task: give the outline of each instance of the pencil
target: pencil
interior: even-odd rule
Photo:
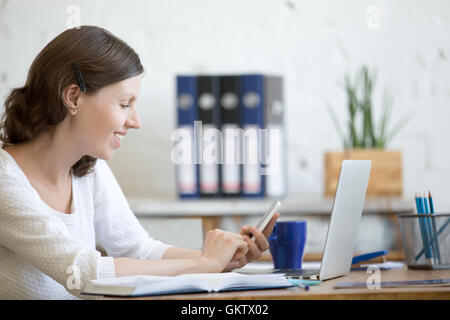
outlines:
[[[439,245],[438,234],[436,228],[435,217],[431,217],[433,233],[433,238],[432,242],[434,243],[435,249],[437,255],[438,263],[441,264],[440,250]],[[430,214],[433,215],[434,213],[434,207],[432,198],[431,191],[429,191],[428,196],[429,203],[430,209]]]
[[[430,212],[432,214],[434,214],[434,207],[431,193],[429,190],[429,196]]]
[[[450,218],[448,218],[446,222],[441,226],[437,233],[436,239],[438,236],[442,234],[442,233],[450,223]],[[417,255],[415,258],[415,261],[418,261],[422,256],[423,254],[427,255],[426,254],[424,247]]]
[[[432,262],[434,262],[437,256],[437,255],[433,240],[432,223],[431,221],[428,203],[428,198],[426,194],[427,193],[422,193],[420,196],[422,200],[422,213],[425,214],[425,220],[426,232],[428,243],[430,250],[430,257],[432,260]]]
[[[424,208],[423,213],[426,214],[426,219],[425,217],[427,232],[427,236],[431,250],[433,262],[436,262],[437,255],[437,251],[435,247],[435,242],[433,241],[434,237],[433,238],[432,223],[430,216],[429,218],[430,213],[429,208],[428,202],[429,203],[426,193],[423,193],[421,196],[424,206]]]
[[[423,246],[425,253],[426,262],[431,264],[431,253],[427,236],[427,229],[426,224],[423,218],[421,217],[418,218],[419,222],[420,230],[422,238]],[[424,213],[423,208],[423,200],[420,194],[416,193],[416,200],[417,212],[420,216]]]

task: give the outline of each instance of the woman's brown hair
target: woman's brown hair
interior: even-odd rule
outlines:
[[[47,44],[34,60],[29,70],[25,86],[13,89],[6,99],[4,105],[5,109],[0,122],[0,139],[5,146],[16,144],[29,141],[46,131],[52,132],[57,124],[64,120],[68,113],[67,107],[63,104],[62,95],[63,89],[72,84],[79,84],[73,63],[78,62],[79,70],[86,88],[85,94],[94,94],[104,86],[144,73],[139,57],[133,49],[124,42],[106,30],[95,26],[82,26],[78,28],[66,30]],[[72,172],[77,176],[83,176],[91,171],[96,162],[96,158],[86,155],[72,166]]]

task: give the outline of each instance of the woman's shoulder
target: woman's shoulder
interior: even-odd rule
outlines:
[[[23,172],[9,153],[2,148],[0,148],[0,212],[6,206],[29,206],[36,208],[40,205],[38,196],[27,179]]]
[[[101,188],[111,183],[111,176],[114,176],[113,175],[107,161],[106,161],[102,159],[97,159],[97,160],[91,171],[86,175],[80,178],[82,179],[87,178],[86,180],[88,180],[93,184],[95,188]]]
[[[1,147],[0,148],[0,172],[6,171],[5,170],[7,165],[10,163],[11,159],[10,159],[11,157],[8,152]]]
[[[10,183],[14,181],[20,183],[26,183],[27,180],[23,173],[16,163],[14,159],[7,151],[0,147],[0,182],[8,182]]]
[[[93,179],[91,180],[93,188],[94,194],[101,197],[108,195],[114,197],[121,193],[121,189],[116,179],[114,174],[106,160],[97,159],[97,161],[93,169],[92,174]],[[110,200],[112,199],[110,196]]]
[[[109,169],[108,165],[106,161],[101,159],[97,159],[96,162],[91,171],[87,176],[91,176],[95,179],[93,180],[101,179],[104,175],[106,170],[107,171]]]

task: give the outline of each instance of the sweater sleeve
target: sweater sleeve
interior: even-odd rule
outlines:
[[[0,245],[10,250],[17,256],[32,264],[33,266],[65,287],[68,292],[78,297],[85,298],[87,297],[79,295],[88,280],[101,278],[103,273],[111,267],[112,262],[105,257],[101,257],[99,252],[90,248],[70,233],[63,221],[48,212],[38,195],[32,187],[15,181],[0,180]]]
[[[105,250],[108,256],[117,257],[127,257],[139,259],[151,259],[155,260],[160,259],[170,245],[166,244],[151,237],[141,225],[129,206],[128,202],[106,161],[102,160],[98,160],[94,172],[94,184],[95,226],[97,241]]]

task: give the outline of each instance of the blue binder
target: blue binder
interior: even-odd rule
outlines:
[[[176,147],[177,149],[184,150],[186,154],[182,154],[184,162],[176,164],[177,193],[180,198],[197,198],[201,195],[199,194],[198,175],[198,165],[196,159],[196,142],[194,126],[194,122],[198,119],[197,106],[197,80],[196,76],[180,76],[176,76],[177,96],[177,129],[180,130],[180,138]]]
[[[265,176],[261,174],[262,172],[260,150],[261,152],[260,130],[265,127],[264,104],[264,75],[255,74],[251,75],[241,75],[241,126],[243,130],[243,136],[242,143],[243,147],[242,186],[242,197],[265,197]]]
[[[220,102],[221,118],[222,148],[221,180],[221,189],[223,197],[240,197],[242,181],[241,176],[241,167],[242,162],[241,155],[241,141],[242,137],[241,133],[239,97],[240,93],[239,86],[240,77],[233,75],[224,75],[220,77]]]

